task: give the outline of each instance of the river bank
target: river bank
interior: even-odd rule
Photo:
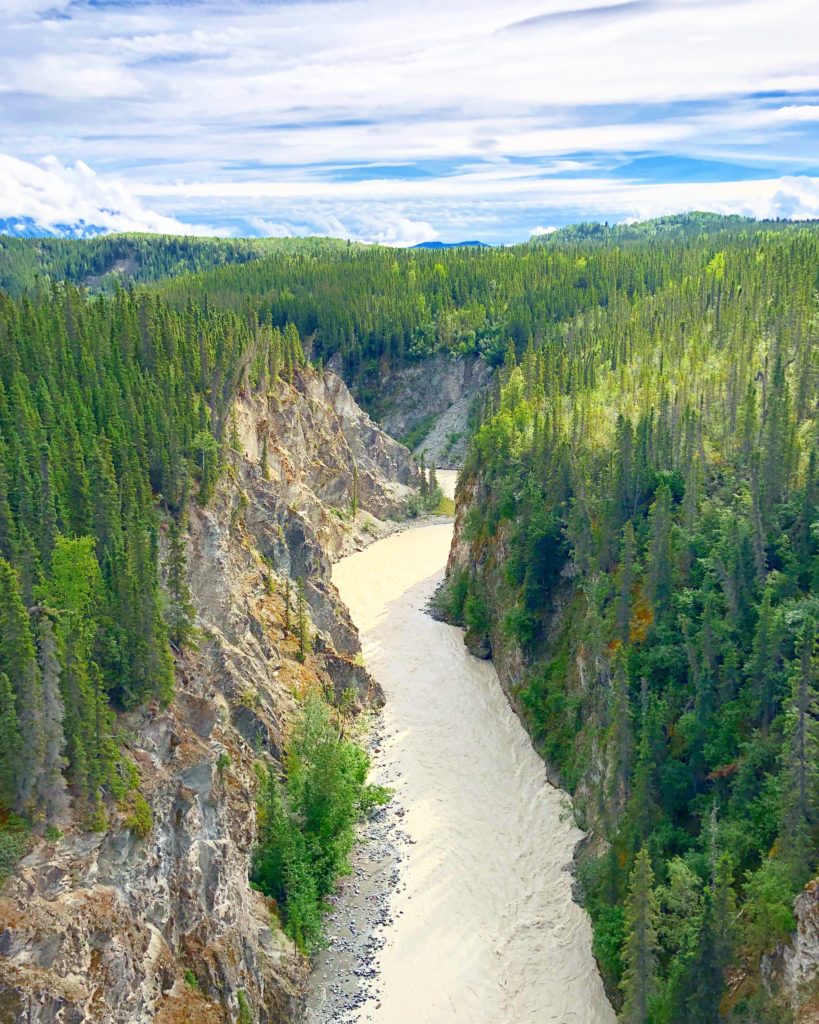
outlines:
[[[374,779],[395,788],[393,804],[365,826],[366,841],[356,849],[353,875],[340,887],[328,925],[332,946],[315,960],[308,1020],[313,1024],[360,1022],[402,1024],[406,1022],[504,1024],[544,1021],[610,1024],[614,1019],[591,954],[591,931],[585,913],[572,902],[570,864],[574,847],[583,834],[572,824],[567,798],[548,784],[543,766],[502,692],[493,665],[473,659],[464,648],[461,631],[431,618],[425,608],[442,577],[452,533],[452,523],[433,523],[396,534],[337,564],[333,578],[361,633],[365,661],[388,698],[373,736]]]

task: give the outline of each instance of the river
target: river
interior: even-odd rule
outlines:
[[[402,826],[409,837],[400,886],[390,896],[392,919],[379,954],[379,1001],[366,1004],[360,1020],[381,1024],[525,1024],[529,1022],[564,1024],[610,1024],[615,1021],[591,953],[591,928],[586,914],[572,901],[568,866],[581,833],[570,820],[568,798],[548,784],[542,763],[503,693],[493,665],[470,656],[463,643],[461,630],[434,620],[423,610],[443,576],[452,534],[452,523],[433,522],[395,534],[336,564],[333,578],[360,631],[365,662],[385,691],[386,703],[376,772],[394,783],[403,811]],[[442,484],[451,490],[455,474],[440,473]]]

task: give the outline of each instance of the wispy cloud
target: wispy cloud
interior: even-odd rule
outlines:
[[[90,215],[97,204],[106,225],[178,223],[263,233],[327,231],[398,242],[476,227],[491,241],[523,237],[534,224],[585,216],[621,217],[698,205],[747,211],[816,214],[815,180],[819,173],[819,4],[806,0],[622,0],[609,4],[567,0],[413,0],[337,0],[154,2],[139,0],[0,0],[0,144],[17,163],[0,163],[0,206],[65,212],[73,201]],[[707,161],[709,178],[725,167],[724,180],[698,181],[697,165]]]

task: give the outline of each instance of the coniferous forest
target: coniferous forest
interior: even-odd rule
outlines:
[[[498,385],[473,442],[459,490],[470,559],[452,574],[446,599],[450,612],[500,652],[522,650],[527,670],[512,692],[539,747],[598,836],[582,858],[581,885],[594,926],[596,956],[623,1020],[661,1023],[780,1018],[754,985],[727,986],[794,929],[793,898],[817,870],[819,814],[817,663],[819,552],[817,433],[819,248],[815,231],[755,232],[729,239],[688,238],[667,246],[623,230],[632,260],[655,268],[651,292],[614,286],[599,306],[543,326],[521,351],[510,342]],[[572,231],[568,252],[559,238],[548,241],[579,269],[601,254],[617,259],[618,232],[601,238]]]
[[[148,293],[118,291],[112,298],[93,297],[69,284],[53,284],[16,302],[0,294],[0,730],[0,801],[33,824],[55,825],[64,815],[69,787],[93,828],[105,825],[104,794],[122,797],[135,782],[128,763],[118,755],[115,712],[152,700],[168,703],[173,693],[172,647],[182,648],[190,636],[192,611],[186,584],[184,543],[180,542],[189,498],[207,505],[220,470],[227,418],[237,387],[262,388],[281,374],[290,376],[303,359],[300,340],[292,323],[282,332],[231,312],[177,311]],[[160,588],[159,532],[167,533],[167,588]]]
[[[0,513],[0,807],[34,829],[55,826],[72,800],[89,828],[104,828],[108,804],[137,784],[118,734],[118,712],[173,696],[173,655],[190,641],[193,612],[186,584],[184,529],[190,501],[207,506],[222,471],[234,397],[291,376],[306,361],[336,363],[370,412],[379,413],[380,382],[391,372],[436,354],[481,356],[497,371],[482,405],[459,482],[457,530],[461,544],[440,603],[445,613],[522,673],[504,680],[539,750],[591,831],[578,868],[581,896],[594,924],[594,951],[612,1001],[627,1024],[700,1024],[787,1020],[758,983],[758,962],[794,929],[793,899],[819,868],[819,651],[819,231],[806,225],[693,215],[622,228],[582,225],[512,248],[409,251],[323,241],[195,243],[124,236],[83,242],[16,240],[0,247]],[[268,780],[269,830],[293,834],[280,800],[300,801]]]

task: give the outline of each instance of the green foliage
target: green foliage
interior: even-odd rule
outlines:
[[[310,626],[308,617],[303,578],[298,581],[297,596],[297,616],[299,648],[297,654],[297,659],[303,663],[312,647],[312,641],[310,635]]]
[[[606,261],[643,270],[641,285],[622,289],[598,279],[600,305],[539,322],[526,349],[507,350],[499,389],[484,409],[466,459],[474,502],[463,516],[471,566],[479,566],[489,622],[501,624],[500,642],[520,648],[528,665],[519,696],[538,747],[570,788],[581,785],[583,808],[612,845],[597,871],[584,874],[585,897],[595,927],[595,946],[610,991],[623,984],[624,1019],[712,1024],[719,1010],[725,968],[742,956],[758,957],[793,927],[793,896],[816,869],[819,822],[817,643],[819,527],[819,482],[815,409],[819,379],[815,334],[819,320],[815,270],[819,256],[817,231],[697,216],[625,228],[580,227],[534,244],[587,280]],[[633,941],[637,852],[643,849],[657,880],[642,890],[657,932],[649,970],[637,971]]]
[[[469,572],[461,569],[455,569],[444,582],[434,597],[432,603],[444,619],[449,622],[460,625],[464,625],[464,613],[465,605],[469,591]]]
[[[0,885],[14,869],[17,863],[26,854],[30,841],[30,833],[27,823],[16,815],[10,814],[0,826]]]
[[[744,915],[747,922],[746,936],[758,954],[770,951],[795,928],[796,923],[793,911],[793,901],[796,891],[795,880],[787,864],[775,858],[765,859],[757,870],[748,873],[745,885]]]
[[[237,1024],[253,1024],[254,1017],[250,1003],[246,993],[242,990],[238,990],[237,994],[238,1012]]]
[[[297,373],[305,360],[300,338],[292,323],[278,331],[263,316],[255,323],[244,314],[188,307],[179,312],[151,293],[121,291],[93,300],[72,285],[42,285],[56,268],[74,278],[98,267],[94,260],[118,259],[124,245],[150,277],[174,253],[220,262],[258,256],[253,247],[202,247],[180,240],[131,239],[88,244],[21,245],[0,240],[0,264],[38,254],[42,284],[17,302],[0,293],[0,739],[0,805],[50,825],[64,817],[69,792],[95,829],[107,822],[105,802],[126,792],[115,730],[115,711],[155,700],[167,704],[173,693],[172,645],[178,651],[192,644],[194,611],[187,581],[185,530],[189,491],[206,504],[218,482],[237,389],[265,391],[280,373]],[[164,584],[159,571],[160,536],[167,536]]]
[[[490,625],[490,616],[487,601],[483,596],[475,593],[470,593],[464,604],[464,618],[467,628],[471,631],[479,635],[486,633]]]
[[[429,414],[420,420],[404,435],[400,439],[402,444],[412,451],[416,449],[427,437],[431,431],[437,420],[436,414]]]
[[[277,901],[288,933],[302,950],[314,950],[321,942],[323,899],[331,890],[337,876],[349,870],[347,859],[354,841],[356,820],[375,804],[385,802],[389,795],[385,790],[367,785],[368,757],[362,749],[344,737],[332,710],[319,696],[309,696],[293,729],[285,762],[286,780],[281,781],[273,767],[260,772],[258,844],[254,856],[252,880],[263,892]]]
[[[658,910],[653,887],[654,878],[647,849],[643,849],[637,855],[630,878],[628,897],[625,904],[624,915],[625,936],[623,946],[623,960],[624,966],[622,988],[624,996],[621,1020],[628,1024],[646,1024],[657,985],[657,937],[656,930]]]
[[[143,839],[149,835],[153,827],[153,819],[150,807],[142,794],[137,791],[130,794],[128,812],[124,821],[124,827],[130,830]]]

